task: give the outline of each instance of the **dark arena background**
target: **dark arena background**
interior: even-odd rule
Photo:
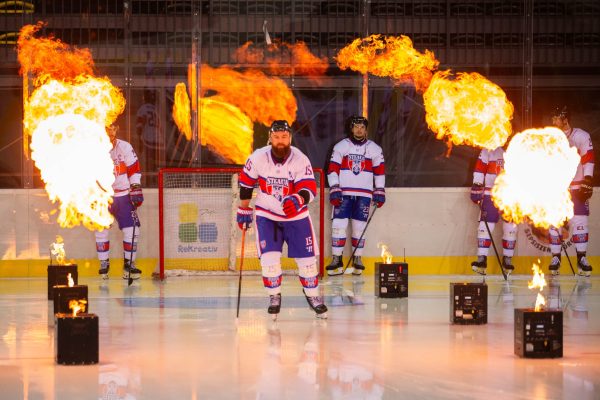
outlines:
[[[568,107],[571,125],[589,132],[597,159],[600,152],[600,0],[331,0],[224,1],[218,0],[49,0],[45,1],[0,1],[0,222],[0,397],[8,399],[484,399],[600,399],[600,194],[600,173],[597,161],[592,182],[587,258],[594,269],[590,277],[578,276],[575,240],[564,233],[562,263],[557,277],[550,274],[551,253],[548,231],[523,222],[518,227],[513,273],[505,278],[499,262],[502,255],[502,229],[496,228],[492,236],[500,254],[490,248],[486,277],[473,273],[470,263],[476,259],[479,208],[469,200],[474,170],[481,148],[438,139],[428,124],[423,90],[413,81],[342,67],[340,52],[356,40],[378,34],[387,39],[407,36],[418,53],[433,52],[439,71],[479,74],[499,87],[513,106],[511,132],[550,126],[556,107]],[[64,43],[68,48],[90,50],[94,77],[106,77],[122,94],[126,103],[116,122],[119,138],[130,142],[139,157],[144,201],[139,210],[137,261],[141,280],[121,279],[124,262],[121,231],[112,226],[109,280],[99,278],[94,233],[81,225],[62,227],[57,221],[60,203],[51,201],[32,152],[26,117],[28,103],[38,84],[36,72],[22,66],[17,45],[22,28],[39,23],[35,37]],[[329,310],[327,320],[317,319],[306,303],[295,265],[284,249],[281,315],[274,321],[269,317],[253,229],[243,238],[236,222],[238,174],[250,152],[266,145],[272,120],[287,119],[292,129],[292,144],[308,156],[317,180],[317,195],[309,207],[319,248],[320,292]],[[366,269],[362,275],[326,276],[325,267],[332,261],[331,216],[327,172],[333,146],[348,135],[353,114],[368,117],[368,137],[381,146],[385,160],[386,203],[368,225],[363,259]],[[87,285],[83,317],[55,313],[48,276],[56,261],[51,248],[59,236],[78,285]],[[188,136],[173,115],[179,84],[185,86],[191,113]],[[528,289],[535,263],[547,277],[542,289],[547,311],[533,311],[538,289]],[[530,164],[540,179],[552,173]],[[382,263],[381,245],[386,245],[391,259]],[[353,252],[348,239],[343,261]],[[399,68],[396,60],[389,61],[390,70]],[[239,317],[235,316],[240,285]],[[83,168],[74,161],[67,169]],[[60,51],[52,64],[60,65]],[[403,266],[397,276],[392,266]]]

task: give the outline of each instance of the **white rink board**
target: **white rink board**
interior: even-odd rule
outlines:
[[[393,255],[401,255],[405,248],[407,256],[469,256],[475,254],[478,207],[470,202],[468,188],[387,188],[387,203],[377,211],[368,229],[364,255],[373,257],[379,255],[378,242],[387,243]],[[35,189],[0,189],[0,220],[3,224],[0,234],[0,254],[4,261],[11,260],[48,259],[50,245],[58,234],[63,236],[68,259],[92,259],[96,257],[94,235],[85,228],[61,229],[56,223],[55,205],[51,204],[43,190]],[[138,258],[159,258],[158,189],[144,189],[145,202],[139,211],[141,225],[141,238],[138,247]],[[590,240],[588,251],[589,256],[600,256],[600,194],[591,197]],[[516,256],[548,255],[535,247],[541,240],[529,233],[529,226],[520,226]],[[111,257],[117,257],[121,248],[121,235],[114,226],[111,230]],[[326,202],[325,215],[325,256],[330,255],[330,208]],[[222,205],[223,213],[231,215],[231,197],[227,195],[228,200]],[[501,229],[496,229],[494,236],[501,244]],[[218,235],[224,239],[227,235]]]

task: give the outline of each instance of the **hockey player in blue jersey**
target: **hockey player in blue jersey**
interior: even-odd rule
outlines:
[[[367,130],[368,122],[366,118],[354,115],[351,120],[351,135],[337,143],[333,150],[328,170],[328,181],[330,188],[330,202],[333,207],[332,234],[332,252],[333,258],[331,264],[326,267],[328,275],[332,276],[344,274],[344,270],[342,258],[346,240],[346,230],[350,218],[352,230],[352,246],[355,250],[352,262],[352,274],[359,275],[365,270],[361,257],[365,241],[363,233],[369,215],[371,203],[375,204],[379,209],[385,202],[385,167],[383,153],[381,147],[367,138]]]
[[[319,318],[326,318],[327,307],[319,294],[317,261],[318,249],[317,240],[309,214],[308,205],[316,196],[316,183],[309,159],[296,147],[291,146],[291,129],[286,121],[278,120],[273,122],[269,131],[269,145],[255,151],[248,159],[240,175],[240,201],[237,213],[237,221],[240,229],[246,229],[253,223],[253,210],[250,206],[254,186],[259,185],[255,204],[256,212],[256,238],[264,285],[271,301],[267,311],[276,318],[281,308],[281,293],[282,273],[281,260],[283,243],[287,242],[288,256],[295,259],[299,272],[299,278],[309,305]]]

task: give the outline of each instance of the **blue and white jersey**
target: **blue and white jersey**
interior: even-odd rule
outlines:
[[[258,182],[259,191],[255,202],[256,214],[276,221],[285,221],[298,220],[304,218],[308,215],[308,207],[306,203],[297,214],[289,218],[285,216],[281,203],[283,198],[304,189],[310,193],[310,202],[316,195],[316,183],[309,159],[298,149],[292,145],[290,155],[280,163],[274,160],[270,144],[255,151],[248,159],[240,175],[239,183],[241,187],[254,188]]]

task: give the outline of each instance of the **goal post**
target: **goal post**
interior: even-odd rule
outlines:
[[[241,167],[235,168],[164,168],[159,170],[159,257],[158,274],[161,280],[167,276],[184,275],[233,274],[239,271],[241,248],[241,230],[237,227],[236,216],[239,199],[238,179]],[[309,211],[319,242],[319,254],[317,258],[321,277],[324,269],[323,245],[324,241],[324,172],[320,169],[313,169],[317,183],[317,196],[309,205]],[[252,226],[247,232],[245,242],[244,273],[260,273],[260,265],[257,255],[255,230]],[[287,257],[287,246],[284,246],[282,261],[283,273],[295,273],[297,269],[294,260]],[[253,207],[257,191],[255,189],[251,203]]]

